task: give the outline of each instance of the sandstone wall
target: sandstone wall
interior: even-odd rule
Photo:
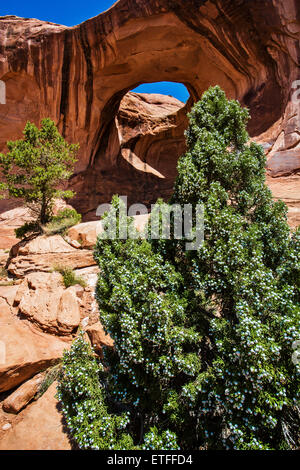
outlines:
[[[64,136],[71,142],[79,142],[81,147],[75,178],[71,184],[79,192],[75,203],[82,212],[92,215],[98,203],[109,201],[112,193],[127,194],[136,202],[150,202],[160,195],[164,196],[170,192],[177,159],[184,148],[183,127],[185,123],[181,109],[170,109],[170,118],[162,117],[158,126],[141,124],[138,115],[136,122],[132,123],[135,111],[130,110],[130,100],[140,107],[139,98],[130,95],[118,114],[120,103],[127,92],[143,82],[176,81],[186,85],[191,95],[189,106],[211,85],[220,84],[230,97],[238,99],[250,108],[252,119],[249,126],[250,135],[261,139],[269,153],[269,169],[271,177],[295,174],[299,169],[299,105],[292,102],[292,83],[299,77],[300,46],[300,4],[296,0],[119,0],[110,10],[77,26],[70,28],[37,20],[12,17],[0,17],[0,79],[6,83],[7,105],[0,105],[0,151],[5,149],[5,141],[20,137],[27,119],[38,123],[41,118],[48,116],[55,120]],[[131,128],[138,128],[133,138],[128,138],[128,124],[131,120]],[[151,117],[163,103],[153,103]]]

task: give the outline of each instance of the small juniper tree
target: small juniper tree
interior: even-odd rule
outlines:
[[[72,175],[78,149],[78,145],[68,144],[59,133],[53,121],[49,119],[43,119],[39,130],[34,124],[28,122],[25,127],[23,139],[7,143],[8,150],[8,154],[0,154],[0,170],[4,178],[4,183],[1,184],[1,189],[6,192],[10,198],[17,198],[22,200],[32,208],[37,215],[37,223],[43,225],[51,219],[53,202],[55,198],[68,198],[73,197],[74,192],[60,189],[61,185]]]
[[[299,365],[292,362],[293,342],[300,339],[300,231],[290,234],[286,219],[286,207],[282,202],[273,202],[271,193],[265,184],[265,157],[261,147],[250,142],[246,130],[248,114],[236,101],[228,101],[220,87],[208,89],[190,114],[190,126],[187,132],[188,151],[180,160],[172,203],[181,204],[204,204],[205,234],[204,243],[198,251],[185,252],[185,241],[117,240],[99,239],[94,253],[101,269],[96,295],[100,309],[102,322],[115,341],[115,349],[105,351],[104,360],[105,369],[100,375],[100,384],[117,417],[125,409],[130,417],[126,430],[134,446],[159,449],[223,449],[274,449],[299,447]],[[73,429],[75,440],[79,438],[83,428]],[[84,378],[87,388],[91,377],[87,370]],[[114,209],[119,211],[121,203],[114,199]],[[81,400],[74,392],[67,400]],[[67,387],[67,376],[59,387]]]

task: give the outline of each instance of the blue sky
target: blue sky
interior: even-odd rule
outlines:
[[[48,21],[69,26],[73,26],[101,13],[109,8],[116,2],[113,0],[89,0],[83,3],[82,0],[53,0],[49,1],[33,0],[14,0],[11,2],[2,2],[0,9],[0,16],[13,15],[30,18],[37,18],[41,20]],[[163,82],[159,83],[142,85],[134,91],[146,93],[160,93],[174,96],[181,101],[186,102],[189,96],[188,92],[182,84]]]
[[[10,2],[1,2],[2,4],[0,8],[0,16],[9,15],[14,15],[22,17],[35,18],[69,26],[73,26],[82,22],[108,9],[116,2],[113,0],[89,0],[85,2],[77,0],[53,0],[49,1],[37,0],[13,0]]]

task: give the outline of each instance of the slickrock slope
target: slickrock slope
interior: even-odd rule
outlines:
[[[186,84],[191,96],[188,108],[211,85],[220,84],[230,97],[236,98],[249,107],[252,117],[249,128],[252,137],[263,135],[262,139],[269,154],[269,169],[271,177],[295,174],[299,171],[299,102],[293,100],[292,83],[299,78],[300,45],[300,9],[298,0],[119,0],[110,10],[73,28],[47,23],[38,20],[7,17],[0,18],[0,79],[6,83],[7,105],[0,105],[0,150],[5,148],[5,141],[19,137],[27,119],[36,122],[46,116],[53,118],[66,138],[81,145],[77,174],[72,183],[79,193],[75,202],[77,207],[90,218],[99,203],[109,201],[113,193],[126,194],[134,201],[150,203],[158,196],[165,196],[170,192],[177,159],[184,147],[183,132],[183,114],[178,104],[168,108],[169,118],[158,116],[160,123],[147,125],[147,118],[132,110],[131,101],[139,108],[143,99],[145,108],[155,114],[157,104],[150,103],[148,98],[129,95],[118,110],[125,94],[140,83],[167,80]],[[165,125],[169,119],[170,129]]]
[[[59,409],[58,401],[55,397],[56,393],[56,383],[53,383],[43,396],[37,402],[33,402],[29,407],[22,411],[20,415],[10,423],[7,421],[11,426],[7,431],[0,433],[0,450],[72,450],[72,445],[65,426],[62,415]]]

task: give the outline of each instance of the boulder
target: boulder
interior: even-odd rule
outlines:
[[[57,315],[57,322],[59,329],[60,333],[70,334],[76,328],[79,326],[81,319],[80,311],[77,294],[75,286],[73,286],[65,290],[61,295]],[[79,297],[82,290],[79,290]]]
[[[8,391],[34,376],[36,374],[57,363],[63,355],[63,351],[67,348],[69,343],[40,331],[33,327],[30,323],[18,318],[4,299],[0,298],[0,388],[0,392]]]
[[[81,248],[81,244],[75,240],[70,240],[69,244],[75,248],[77,249]]]
[[[75,270],[76,275],[80,276],[83,280],[84,279],[87,284],[88,287],[94,291],[94,290],[96,286],[99,275],[99,267],[97,266],[91,266],[93,267],[84,268]]]
[[[24,282],[26,288],[19,304],[19,313],[21,314],[44,330],[53,333],[57,331],[57,316],[60,298],[64,291],[62,280],[62,276],[58,273],[33,273],[28,275]]]
[[[0,440],[0,450],[71,450],[72,446],[70,438],[66,431],[66,429],[62,414],[59,407],[58,401],[55,397],[57,384],[54,382],[40,399],[30,405],[18,415],[18,420],[11,424],[10,428],[6,431]]]
[[[41,272],[29,274],[20,286],[17,295],[19,313],[24,316],[43,330],[47,332],[62,335],[69,335],[79,326],[81,318],[80,315],[79,302],[76,293],[76,287],[71,287],[65,290],[61,274],[56,272],[50,273]]]
[[[82,223],[70,228],[68,231],[68,236],[72,240],[80,243],[81,247],[86,248],[93,248],[96,243],[98,235],[103,232],[103,228],[100,221],[93,221],[91,222]]]
[[[9,423],[7,423],[2,426],[2,430],[5,431],[9,430],[11,428],[11,424]]]
[[[35,396],[38,391],[40,386],[43,381],[44,376],[43,374],[39,374],[27,381],[22,385],[15,391],[5,399],[2,406],[3,410],[7,413],[11,413],[16,414],[20,412]]]

